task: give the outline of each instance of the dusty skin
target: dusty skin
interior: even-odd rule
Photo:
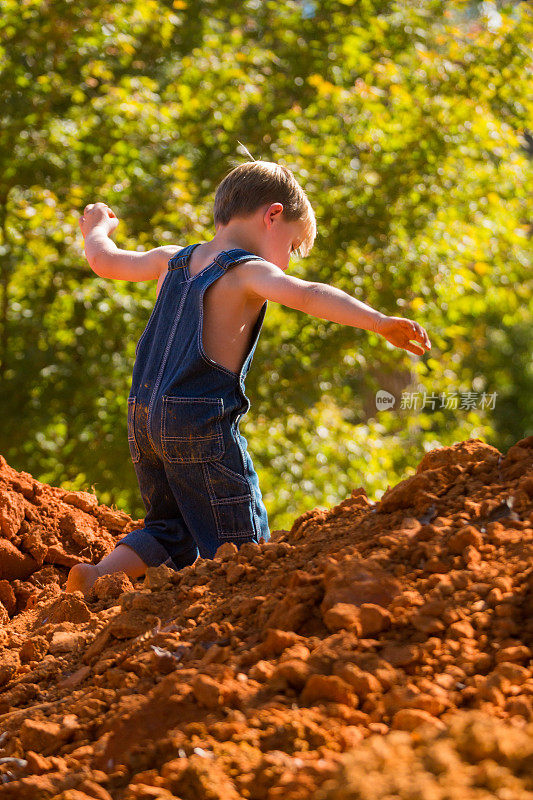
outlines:
[[[66,576],[75,563],[92,564],[110,554],[122,535],[143,524],[119,510],[100,505],[93,494],[50,487],[0,461],[0,796],[20,800],[110,800],[239,800],[414,800],[490,800],[533,800],[533,566],[533,436],[502,453],[477,439],[426,453],[411,475],[371,504],[362,486],[332,509],[307,511],[266,544],[223,545],[213,560],[202,559],[178,573],[161,566],[132,581],[123,573],[99,577],[88,592],[65,592]]]

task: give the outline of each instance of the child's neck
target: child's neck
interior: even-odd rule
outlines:
[[[204,247],[205,251],[214,254],[224,250],[230,250],[236,248],[241,248],[253,253],[258,253],[258,247],[257,234],[245,225],[230,225],[218,231],[212,239],[205,242]]]

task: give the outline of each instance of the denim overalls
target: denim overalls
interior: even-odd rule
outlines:
[[[132,531],[116,543],[129,545],[148,566],[166,565],[176,570],[193,563],[197,557],[213,558],[218,546],[232,541],[239,547],[244,541],[270,540],[267,513],[245,437],[239,431],[240,418],[249,410],[250,402],[245,393],[244,381],[251,364],[267,308],[267,301],[263,304],[251,335],[251,348],[238,375],[214,361],[205,353],[202,343],[203,296],[207,288],[236,264],[259,257],[251,252],[238,248],[220,252],[213,262],[191,278],[188,267],[191,252],[200,243],[184,247],[169,260],[167,272],[147,325],[138,342],[128,403],[128,443],[146,512],[143,528]]]

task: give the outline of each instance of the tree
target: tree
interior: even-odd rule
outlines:
[[[246,387],[253,406],[241,424],[257,467],[272,528],[286,526],[306,508],[337,502],[359,484],[374,498],[411,470],[426,450],[477,435],[502,449],[531,431],[531,279],[530,275],[531,161],[524,147],[531,107],[529,43],[533,27],[529,4],[416,2],[271,2],[238,6],[228,2],[99,2],[86,9],[71,2],[3,1],[1,9],[3,126],[0,135],[0,245],[2,249],[0,310],[1,452],[12,466],[71,489],[95,486],[101,502],[116,503],[140,517],[144,514],[126,442],[126,405],[135,347],[155,300],[155,285],[108,281],[94,276],[85,261],[76,219],[86,203],[99,199],[109,204],[123,221],[114,238],[120,247],[146,249],[160,243],[181,245],[212,237],[212,204],[217,184],[238,161],[237,140],[244,141],[254,156],[285,163],[295,172],[315,207],[319,233],[310,257],[294,263],[294,275],[333,284],[386,313],[417,319],[429,331],[433,350],[420,358],[396,349],[374,335],[270,304]],[[376,411],[374,397],[381,387],[397,397],[393,410]],[[418,405],[401,404],[402,391],[418,395]],[[448,407],[455,392],[459,407]]]

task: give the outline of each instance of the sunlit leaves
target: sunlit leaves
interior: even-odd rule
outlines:
[[[125,436],[125,408],[136,342],[153,308],[156,285],[106,281],[94,275],[85,261],[77,219],[85,203],[100,199],[112,206],[122,221],[114,237],[119,247],[144,250],[159,244],[183,245],[213,236],[212,203],[217,183],[241,159],[237,139],[256,156],[289,165],[306,189],[318,219],[318,236],[310,257],[291,262],[293,275],[333,284],[386,313],[414,318],[427,328],[434,348],[422,358],[408,355],[368,332],[315,319],[271,303],[246,387],[253,406],[243,422],[273,527],[285,525],[305,508],[334,503],[360,484],[374,497],[413,468],[423,451],[471,436],[485,437],[502,448],[526,433],[526,420],[531,418],[531,167],[521,136],[533,115],[530,73],[531,11],[526,4],[421,2],[253,0],[243,3],[140,0],[85,5],[8,0],[0,3],[2,125],[0,131],[1,268],[8,301],[7,317],[0,320],[0,343],[5,341],[1,452],[15,467],[75,489],[95,484],[102,502],[113,501],[143,515]],[[375,390],[468,391],[473,385],[503,392],[493,411],[429,410],[376,411]]]

